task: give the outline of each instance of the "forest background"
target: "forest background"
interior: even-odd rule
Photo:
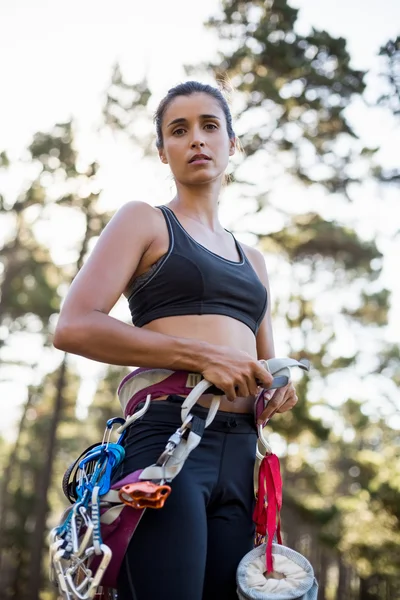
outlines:
[[[56,1],[0,3],[1,100],[0,105],[0,385],[1,397],[0,457],[0,597],[5,599],[48,600],[58,597],[46,578],[46,536],[66,503],[59,484],[66,468],[86,446],[101,439],[106,419],[120,413],[115,391],[126,370],[66,355],[52,348],[52,335],[65,292],[113,213],[127,200],[144,200],[155,205],[172,198],[173,182],[156,157],[152,119],[155,107],[168,88],[190,77],[225,87],[244,152],[235,156],[221,205],[221,221],[241,240],[263,250],[271,280],[277,354],[310,358],[314,369],[296,382],[300,400],[293,411],[274,420],[270,440],[282,461],[285,493],[283,519],[285,542],[310,558],[320,583],[320,600],[394,600],[400,597],[400,391],[399,164],[400,120],[400,9],[394,1],[318,3],[312,0],[223,1],[157,3],[136,9],[123,0],[113,3],[112,15],[107,2],[69,2],[68,13]],[[120,301],[112,314],[129,322],[128,306]]]

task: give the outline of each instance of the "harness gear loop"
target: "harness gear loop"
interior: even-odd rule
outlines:
[[[144,415],[147,411],[150,405],[151,399],[151,394],[147,394],[144,406],[141,409],[135,412],[126,419],[121,426],[117,429],[117,433],[123,434],[128,427],[138,419]]]

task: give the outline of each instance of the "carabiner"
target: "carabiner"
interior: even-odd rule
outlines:
[[[102,444],[103,445],[105,444],[107,448],[110,441],[113,427],[116,424],[124,425],[125,423],[125,419],[121,417],[116,417],[112,418],[107,421],[106,426],[103,437]]]
[[[257,427],[259,440],[266,451],[266,454],[270,455],[273,453],[272,448],[264,436],[263,428],[264,430],[264,424],[258,424]],[[258,453],[257,458],[259,457],[258,454],[259,454],[262,459],[262,457],[261,453]]]
[[[61,561],[63,557],[64,552],[62,550],[55,553],[53,557],[53,566],[56,578],[58,585],[59,591],[65,600],[73,600],[73,599],[68,588],[66,577]]]
[[[77,526],[76,522],[77,518],[75,509],[71,524],[72,536],[72,541],[74,553],[79,558],[87,548],[93,533],[94,525],[92,521],[87,514],[87,509],[83,506],[78,506],[77,512],[79,513],[79,516],[83,522]],[[79,536],[82,525],[86,528],[83,535]]]
[[[112,555],[110,548],[103,544],[100,546],[103,556],[94,576],[90,568],[82,563],[93,556],[96,550],[92,547],[87,549],[83,558],[77,561],[75,565],[66,570],[65,580],[75,599],[82,600],[90,600],[95,596],[97,589],[100,584],[103,575],[111,559]],[[80,578],[80,582],[75,580]]]

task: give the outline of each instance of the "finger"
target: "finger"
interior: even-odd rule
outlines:
[[[267,402],[269,402],[275,393],[276,391],[275,389],[272,389],[268,390],[263,390],[263,396],[264,404],[266,407]]]
[[[256,396],[259,392],[260,391],[259,386],[255,378],[252,377],[247,380],[247,386],[249,391],[249,395]]]
[[[236,392],[235,387],[233,384],[229,385],[228,384],[224,386],[223,390],[227,399],[228,400],[232,402],[236,399]]]
[[[261,414],[258,420],[259,423],[271,418],[273,414],[274,415],[281,404],[281,403],[278,404],[275,398],[275,397],[270,400],[265,408]]]
[[[246,398],[251,395],[250,392],[249,388],[246,382],[242,381],[235,386],[235,390],[238,397]]]
[[[292,409],[296,404],[298,402],[298,398],[295,392],[293,395],[289,396],[289,398],[285,399],[285,402],[278,408],[276,412],[281,413],[283,413],[287,411]]]
[[[273,396],[268,402],[267,406],[261,414],[258,420],[258,423],[261,423],[268,419],[270,419],[273,415],[283,403],[284,394],[281,390],[277,390]]]
[[[264,388],[268,388],[271,384],[273,380],[273,376],[267,370],[257,363],[256,364],[256,368],[254,374],[255,378],[260,386]]]

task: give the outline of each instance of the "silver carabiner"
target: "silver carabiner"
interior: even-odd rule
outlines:
[[[86,550],[85,555],[66,571],[65,578],[67,584],[73,594],[75,599],[80,600],[92,600],[94,597],[99,586],[104,573],[112,557],[112,553],[109,547],[103,544],[100,547],[103,556],[97,568],[95,576],[93,578],[93,573],[89,567],[84,565],[84,561],[89,560],[95,553],[94,546]],[[78,575],[83,578],[79,583],[75,582],[74,579]]]
[[[263,428],[264,430],[264,425],[262,424],[258,424],[257,426],[258,434],[258,438],[262,445],[265,449],[266,450],[265,454],[271,455],[273,453],[272,448],[269,443],[265,438]],[[263,455],[257,451],[257,458],[263,459]]]
[[[101,582],[101,580],[109,564],[112,557],[112,552],[110,548],[102,543],[100,547],[103,553],[103,557],[100,563],[97,568],[96,573],[91,583],[89,590],[90,595],[89,597],[91,600],[94,596]]]
[[[119,424],[123,427],[126,423],[125,419],[121,417],[115,417],[108,420],[106,426],[103,436],[103,439],[101,445],[106,445],[106,449],[107,449],[110,442],[113,426],[118,423]]]
[[[83,520],[83,524],[87,529],[79,541],[79,535],[77,531],[75,531],[76,539],[76,550],[74,547],[74,552],[79,558],[87,548],[92,537],[94,526],[92,520],[88,517],[86,508],[83,505],[78,508],[79,513]]]
[[[172,457],[175,450],[180,443],[185,432],[189,427],[189,425],[193,418],[193,415],[190,413],[185,419],[181,426],[171,435],[166,445],[164,450],[157,460],[155,464],[158,466],[162,467],[166,466],[168,460]]]
[[[66,584],[73,595],[75,599],[84,600],[89,600],[88,591],[90,587],[92,579],[92,570],[84,563],[87,561],[94,555],[94,548],[92,547],[86,549],[84,556],[78,558],[75,554],[72,556],[73,562],[66,570],[65,575]]]
[[[73,600],[73,598],[70,594],[67,583],[66,579],[66,575],[63,568],[62,562],[61,562],[63,558],[64,550],[60,550],[56,552],[53,558],[53,564],[56,576],[56,579],[58,583],[58,587],[59,591],[65,600]]]

